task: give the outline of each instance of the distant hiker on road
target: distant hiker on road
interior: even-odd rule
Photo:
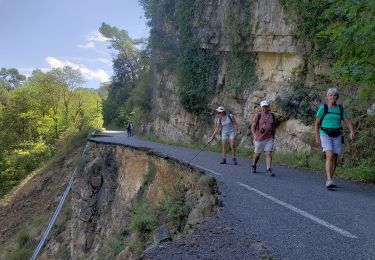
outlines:
[[[222,160],[219,164],[226,164],[226,147],[227,139],[229,139],[233,164],[237,166],[237,163],[235,155],[235,139],[237,135],[238,131],[238,125],[234,116],[234,115],[230,113],[226,113],[225,108],[221,106],[219,106],[216,110],[217,113],[219,118],[217,119],[216,123],[216,127],[214,132],[211,138],[211,141],[215,139],[215,136],[221,132],[222,146]]]
[[[348,117],[346,112],[341,104],[337,104],[337,100],[339,96],[337,88],[330,88],[327,92],[327,103],[321,106],[318,110],[316,116],[314,127],[315,136],[317,145],[323,148],[323,152],[325,152],[326,158],[325,168],[327,177],[326,186],[327,188],[331,188],[335,187],[333,180],[333,176],[336,168],[338,155],[341,153],[343,140],[341,121],[344,121],[350,132],[348,137],[353,141],[355,136],[352,124]]]
[[[130,137],[131,137],[131,133],[132,129],[131,123],[128,123],[127,128],[127,136]]]
[[[134,124],[130,123],[130,135],[132,138],[133,134],[133,125]]]
[[[266,174],[270,176],[275,176],[271,169],[272,159],[272,155],[275,133],[275,115],[270,111],[269,104],[269,100],[263,100],[260,104],[262,111],[255,115],[252,121],[251,128],[251,132],[253,136],[255,149],[252,164],[252,172],[255,173],[256,171],[256,165],[259,159],[261,153],[265,152],[266,161],[266,165],[267,169]]]

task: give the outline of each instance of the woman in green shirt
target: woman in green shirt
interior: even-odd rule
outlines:
[[[326,188],[334,188],[333,177],[337,163],[337,158],[342,150],[342,145],[341,120],[345,123],[350,132],[349,136],[350,140],[354,141],[354,132],[352,124],[342,106],[337,104],[337,100],[339,96],[337,88],[330,88],[327,92],[327,104],[321,106],[318,111],[316,117],[314,127],[315,136],[317,145],[322,148],[326,155],[326,160],[325,167],[327,179],[326,184]]]

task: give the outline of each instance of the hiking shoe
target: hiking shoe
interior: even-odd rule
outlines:
[[[231,159],[233,160],[233,164],[236,165],[238,164],[236,160],[236,158]]]
[[[327,188],[331,188],[334,187],[333,181],[334,180],[330,179],[326,181],[326,186]]]
[[[252,165],[252,173],[256,173],[256,165]]]
[[[226,164],[226,159],[224,159],[219,163],[222,164]]]
[[[274,177],[276,175],[272,172],[271,168],[269,168],[266,173],[266,175]]]

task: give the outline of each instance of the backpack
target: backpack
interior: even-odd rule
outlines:
[[[275,129],[276,121],[274,113],[270,112],[273,120],[272,125],[272,134],[274,138],[275,135]],[[257,115],[256,126],[255,128],[256,130],[259,129],[259,122],[261,117],[261,113],[259,111]]]
[[[233,124],[233,114],[229,113],[228,112],[228,116],[232,124]],[[222,124],[221,119],[218,119],[220,125],[222,128]]]
[[[320,126],[322,124],[323,120],[327,113],[328,114],[335,114],[340,115],[341,119],[342,121],[343,119],[343,115],[344,109],[342,105],[340,104],[338,105],[340,110],[340,114],[331,112],[328,111],[328,107],[327,103],[324,103],[324,111],[320,122]]]
[[[338,105],[340,110],[340,113],[329,112],[328,110],[328,106],[325,102],[324,104],[324,110],[320,123],[320,129],[324,131],[328,136],[333,137],[337,137],[342,134],[342,127],[341,127],[338,129],[334,129],[326,128],[322,127],[322,123],[324,118],[327,114],[335,114],[340,115],[341,120],[340,123],[343,119],[343,106],[340,104]]]
[[[221,130],[220,128],[220,133],[218,135],[220,136],[216,138],[219,139],[220,139],[222,134],[222,124],[221,119],[218,119],[218,123],[220,124]],[[233,124],[233,117],[234,115],[230,113],[227,114],[227,115],[229,118],[232,124]]]

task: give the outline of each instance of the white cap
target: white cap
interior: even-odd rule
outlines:
[[[218,112],[224,112],[225,110],[225,108],[223,106],[219,106],[216,110]]]
[[[260,102],[260,105],[261,107],[265,106],[269,106],[269,101],[268,100],[264,100]]]

